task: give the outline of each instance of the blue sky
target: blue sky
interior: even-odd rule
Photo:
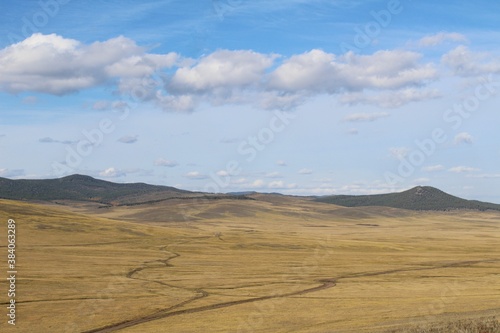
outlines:
[[[499,3],[490,1],[350,1],[292,0],[288,1],[234,0],[192,1],[107,1],[29,0],[16,3],[2,2],[0,30],[0,178],[52,178],[77,173],[117,182],[142,182],[175,186],[186,189],[227,192],[251,190],[303,195],[368,194],[402,190],[418,185],[435,186],[455,195],[500,203],[500,147],[498,133],[500,92]]]

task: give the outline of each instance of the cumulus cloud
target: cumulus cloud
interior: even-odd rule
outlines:
[[[278,172],[270,172],[265,174],[265,178],[283,178],[283,176]]]
[[[360,55],[350,52],[338,55],[315,49],[304,53],[286,57],[247,50],[217,50],[198,59],[186,59],[173,52],[166,54],[152,54],[129,38],[121,36],[103,41],[88,44],[54,34],[48,35],[37,33],[23,41],[0,50],[0,90],[13,93],[34,92],[62,95],[106,84],[115,85],[118,92],[142,101],[149,101],[166,110],[192,112],[200,103],[207,102],[213,105],[234,104],[249,104],[266,109],[288,109],[298,106],[310,97],[323,94],[340,95],[345,104],[369,103],[387,107],[396,107],[410,102],[436,97],[436,92],[425,90],[425,85],[438,77],[434,64],[422,62],[422,54],[401,50],[386,50],[366,55]],[[96,110],[115,108],[110,102],[98,101],[91,107]],[[375,92],[383,95],[372,96]]]
[[[265,182],[263,180],[259,179],[258,179],[247,185],[248,188],[263,188],[265,186]]]
[[[477,76],[497,73],[500,73],[500,59],[487,53],[478,53],[470,51],[466,46],[461,45],[442,56],[441,60],[443,64],[447,65],[454,73],[456,75],[464,77]]]
[[[472,144],[473,142],[473,136],[466,132],[462,132],[458,134],[457,134],[454,139],[455,144]]]
[[[194,180],[201,180],[210,178],[207,175],[203,174],[198,171],[193,171],[191,172],[187,172],[189,173],[185,174],[185,177]]]
[[[301,169],[297,172],[300,174],[305,175],[309,175],[313,173],[313,170],[306,168],[302,168],[304,169]]]
[[[445,170],[445,167],[442,165],[430,165],[432,166],[427,166],[422,168],[423,171],[430,172],[435,172]]]
[[[193,64],[178,68],[173,76],[166,85],[167,94],[163,93],[157,93],[157,99],[163,108],[187,111],[194,109],[201,99],[206,100],[215,105],[241,103],[249,103],[252,99],[252,90],[258,90],[267,69],[273,65],[276,55],[268,55],[246,50],[219,50],[201,58]]]
[[[55,34],[45,35],[37,33],[22,41],[0,50],[0,90],[15,93],[30,91],[58,95],[62,95],[93,87],[109,82],[114,79],[124,79],[152,75],[157,69],[173,66],[177,60],[177,54],[156,55],[148,54],[132,40],[122,36],[110,39],[106,41],[89,44],[85,44],[73,39],[68,39]]]
[[[285,161],[281,160],[277,160],[276,163],[276,165],[281,166],[287,166],[287,163]]]
[[[298,194],[307,195],[327,195],[340,194],[361,195],[378,194],[394,192],[399,192],[408,188],[393,187],[388,185],[383,182],[375,182],[370,184],[357,183],[340,186],[335,186],[330,183],[325,183],[320,186],[312,187],[298,187],[291,192],[296,195]],[[285,190],[282,192],[287,193],[291,191],[289,191]]]
[[[99,176],[106,178],[116,178],[121,177],[126,175],[126,173],[113,167],[111,167],[99,172]]]
[[[395,158],[399,160],[405,158],[410,151],[410,149],[405,147],[394,147],[389,149],[390,155]]]
[[[276,56],[260,54],[252,51],[241,51],[219,50],[202,58],[194,66],[180,68],[177,70],[169,84],[169,91],[182,94],[206,92],[217,92],[226,93],[235,88],[242,88],[258,84],[267,68],[271,66]]]
[[[221,177],[225,177],[230,176],[229,172],[225,170],[220,170],[216,172],[216,175]]]
[[[463,35],[459,33],[453,33],[442,32],[435,34],[426,36],[419,40],[418,43],[419,46],[424,47],[436,46],[441,44],[447,41],[458,42],[468,42],[467,38]]]
[[[410,101],[433,97],[428,93],[415,91],[438,76],[433,64],[421,63],[422,54],[400,50],[380,51],[370,55],[357,55],[351,52],[340,56],[315,49],[305,53],[285,58],[275,54],[265,54],[247,50],[217,50],[198,59],[184,59],[176,53],[152,54],[132,40],[121,36],[104,41],[87,44],[54,34],[48,35],[37,33],[23,41],[0,50],[0,90],[15,93],[31,91],[59,95],[75,92],[105,84],[115,84],[121,94],[131,95],[139,100],[152,101],[165,110],[192,111],[200,102],[208,102],[214,105],[241,103],[252,104],[265,109],[285,109],[295,107],[313,95],[328,94],[362,93],[366,91],[398,91],[392,99],[386,96],[375,102],[381,105],[397,106]],[[370,102],[370,98],[364,98],[360,94],[344,98],[345,103]],[[111,108],[110,102],[98,101],[92,106],[96,111]],[[166,68],[171,68],[172,75],[166,75]]]
[[[275,189],[281,189],[286,187],[284,181],[273,181],[268,184],[269,189],[270,188]]]
[[[78,142],[79,141],[69,140],[57,140],[50,137],[43,137],[45,138],[40,138],[38,141],[41,143],[52,143],[69,144],[73,144]]]
[[[437,72],[432,64],[420,64],[421,55],[414,52],[397,50],[389,51],[379,51],[371,55],[357,55],[351,52],[338,56],[319,50],[313,50],[303,54],[290,57],[269,76],[269,87],[280,91],[297,92],[304,91],[316,94],[321,93],[333,94],[348,91],[361,91],[365,89],[399,89],[404,87],[420,85],[425,82],[436,78]]]
[[[386,112],[378,112],[376,113],[358,113],[347,115],[343,120],[347,122],[371,122],[380,119],[385,118],[390,116],[390,114]]]
[[[467,173],[477,171],[479,171],[479,169],[471,167],[465,166],[456,166],[458,167],[453,167],[447,170],[450,172],[459,173]]]
[[[118,139],[118,143],[119,142],[127,144],[132,144],[137,142],[138,140],[138,135],[134,135],[136,136],[124,136]]]
[[[179,165],[176,161],[172,161],[163,159],[157,159],[154,163],[155,167],[156,166],[164,167],[173,168]]]
[[[411,102],[416,102],[425,100],[436,99],[442,97],[442,94],[438,91],[434,89],[429,90],[417,88],[406,88],[388,93],[386,92],[380,92],[376,94],[369,94],[356,92],[354,93],[348,93],[340,96],[339,100],[342,104],[351,105],[363,104],[379,106],[385,108],[395,108],[400,107]]]
[[[298,187],[297,184],[293,183],[291,183],[287,184],[286,182],[282,181],[272,181],[266,186],[270,189],[294,189]]]
[[[469,175],[466,177],[472,178],[489,179],[495,179],[500,178],[500,174],[480,174],[476,175]]]

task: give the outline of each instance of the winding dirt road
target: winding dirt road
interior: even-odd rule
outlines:
[[[297,291],[287,293],[258,297],[209,305],[174,311],[175,309],[201,298],[210,296],[207,292],[200,289],[194,290],[198,293],[196,296],[178,304],[149,315],[144,316],[140,318],[133,319],[86,331],[82,333],[108,333],[149,322],[175,316],[195,313],[219,309],[244,304],[263,301],[272,299],[283,298],[302,295],[316,292],[328,289],[334,287],[340,279],[344,279],[392,274],[400,272],[419,271],[456,267],[466,267],[481,263],[494,262],[500,261],[500,259],[489,259],[487,260],[461,261],[457,262],[445,263],[428,267],[417,267],[371,272],[354,273],[333,278],[319,280],[315,281],[321,284],[317,286]],[[142,266],[132,270],[127,274],[127,278],[138,279],[133,276],[148,267]],[[172,266],[168,261],[181,255],[172,252],[174,255],[162,260],[155,260],[163,263],[167,266]],[[167,285],[161,282],[147,280],[151,282],[156,282]],[[164,246],[162,250],[167,251]]]

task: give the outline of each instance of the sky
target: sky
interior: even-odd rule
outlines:
[[[149,0],[143,1],[119,0],[27,0],[1,2],[0,41],[0,177],[15,179],[57,178],[73,174],[84,174],[114,182],[142,182],[208,192],[260,191],[298,195],[373,194],[406,190],[418,185],[433,186],[460,197],[500,203],[500,144],[498,138],[500,90],[500,1],[328,0],[289,0],[285,1],[241,0]]]

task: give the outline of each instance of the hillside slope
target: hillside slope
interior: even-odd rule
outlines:
[[[0,178],[0,198],[15,200],[37,200],[44,201],[61,200],[90,201],[111,204],[111,203],[128,204],[144,201],[153,201],[176,197],[199,195],[193,192],[177,189],[173,187],[150,185],[142,183],[122,184],[95,179],[89,176],[79,175],[73,175],[57,179],[35,180],[13,180]]]
[[[419,210],[442,211],[462,209],[477,210],[483,211],[488,210],[500,210],[500,205],[472,200],[467,200],[453,196],[435,188],[426,186],[419,186],[403,192],[386,194],[354,196],[350,195],[339,195],[316,198],[314,201],[334,204],[347,207],[376,206],[381,206],[412,210]]]

